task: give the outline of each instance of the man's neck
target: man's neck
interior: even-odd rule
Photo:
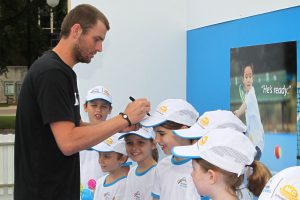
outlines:
[[[57,45],[57,46],[54,47],[53,50],[61,59],[63,62],[72,68],[73,68],[76,63],[74,57],[72,53],[73,53],[71,44],[67,40],[62,38]]]

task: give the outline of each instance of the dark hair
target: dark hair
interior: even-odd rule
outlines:
[[[84,105],[87,106],[87,104],[92,102],[96,100],[101,100],[107,104],[108,106],[112,107],[112,104],[108,101],[104,99],[93,99],[95,100],[85,101]]]
[[[242,73],[242,77],[244,77],[244,74],[246,67],[250,67],[252,71],[252,76],[254,72],[253,71],[253,67],[254,67],[253,63],[245,63],[243,66]]]
[[[250,192],[252,192],[255,196],[259,196],[263,189],[266,184],[271,177],[272,175],[268,168],[260,162],[258,161],[253,161],[253,162],[250,167],[252,167],[253,171],[251,175],[248,178],[248,184],[247,186]],[[193,159],[203,168],[207,171],[210,169],[215,170],[220,172],[224,175],[225,179],[224,179],[226,184],[230,188],[227,188],[229,192],[233,191],[237,191],[239,187],[242,183],[243,181],[244,175],[242,175],[238,177],[236,173],[229,172],[222,169],[214,165],[203,159],[199,158],[200,159]],[[231,194],[235,196],[237,194]]]
[[[167,120],[167,121],[159,125],[160,126],[166,128],[166,129],[175,130],[181,129],[183,126],[187,126],[186,125],[171,121]],[[189,127],[188,125],[187,127]]]
[[[178,130],[182,128],[184,126],[189,127],[187,128],[191,127],[189,126],[175,122],[167,120],[167,121],[162,124],[158,125],[160,126],[167,129],[172,130]],[[190,143],[193,144],[194,139],[187,139],[185,140],[190,140]]]
[[[110,28],[108,20],[104,14],[95,7],[88,4],[81,4],[72,9],[65,17],[62,23],[60,37],[68,37],[70,33],[71,27],[75,24],[80,24],[81,27],[83,31],[83,34],[87,33],[88,29],[95,25],[97,22],[99,20],[105,24],[107,30],[111,29]]]
[[[159,159],[159,153],[157,148],[153,149],[152,150],[152,157],[157,163]],[[154,143],[153,139],[149,139],[153,142]]]

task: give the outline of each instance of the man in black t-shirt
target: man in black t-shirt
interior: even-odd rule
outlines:
[[[109,28],[109,23],[106,17],[96,8],[86,4],[82,4],[71,10],[62,23],[61,34],[61,39],[54,49],[47,52],[33,63],[23,82],[18,102],[16,121],[15,148],[15,177],[14,200],[79,200],[80,184],[79,151],[95,145],[117,132],[135,130],[139,127],[139,123],[150,109],[150,103],[145,99],[138,99],[128,105],[123,113],[98,125],[90,125],[81,121],[79,110],[79,99],[76,74],[73,70],[74,65],[80,62],[89,63],[95,54],[102,51],[102,43]]]

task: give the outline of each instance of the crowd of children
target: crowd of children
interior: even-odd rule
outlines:
[[[150,115],[141,122],[142,127],[138,130],[125,133],[118,133],[90,149],[85,154],[93,152],[93,156],[97,153],[97,158],[89,156],[90,164],[84,156],[82,160],[86,162],[81,170],[83,183],[88,184],[81,189],[81,200],[174,200],[197,200],[201,199],[224,200],[250,200],[254,198],[264,199],[299,199],[299,176],[297,180],[290,173],[282,172],[271,179],[272,175],[266,166],[257,159],[258,148],[248,136],[247,127],[233,112],[224,110],[209,111],[200,116],[196,109],[189,103],[182,99],[166,99],[158,105]],[[98,121],[104,120],[111,111],[111,97],[108,91],[101,86],[97,86],[88,92],[84,108],[88,114],[91,123],[100,123]],[[88,169],[93,169],[92,162],[98,162],[97,176],[94,176],[95,183],[92,188],[86,181],[92,177],[86,178]],[[158,158],[158,147],[165,153],[164,158]],[[134,160],[135,164],[129,168],[128,159]],[[299,173],[299,166],[289,170]],[[289,178],[282,182],[284,174],[289,174]],[[85,187],[89,188],[88,196]],[[283,184],[279,189],[278,184]],[[289,182],[292,178],[295,182]]]

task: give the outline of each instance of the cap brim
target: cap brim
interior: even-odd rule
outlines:
[[[126,136],[131,135],[135,135],[143,138],[149,140],[149,139],[153,139],[154,138],[145,135],[134,133],[136,132],[129,132],[127,133],[126,133],[120,136],[119,139],[121,139],[125,137]]]
[[[90,148],[92,149],[99,152],[112,152],[113,150],[107,147],[108,146],[102,143],[100,143]]]
[[[167,121],[166,119],[154,113],[155,114],[150,114],[152,115],[148,117],[140,122],[141,125],[145,127],[153,127],[158,126],[163,123]]]
[[[112,102],[112,100],[106,96],[101,94],[96,94],[92,95],[85,100],[88,102],[99,99],[104,100],[111,104]]]
[[[200,155],[199,151],[197,147],[197,143],[193,144],[195,145],[181,146],[176,146],[172,148],[172,151],[171,149],[173,155],[177,157],[184,158],[201,158]]]
[[[198,139],[202,137],[206,132],[206,130],[201,128],[201,127],[197,125],[198,127],[193,126],[189,128],[185,129],[173,130],[173,133],[178,136],[182,138],[189,139]]]

